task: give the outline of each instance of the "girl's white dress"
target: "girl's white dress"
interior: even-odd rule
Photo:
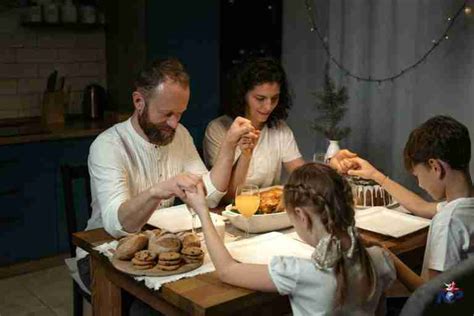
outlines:
[[[311,260],[293,257],[273,257],[269,266],[269,272],[274,283],[281,295],[289,295],[293,313],[294,316],[303,315],[375,315],[380,298],[383,293],[392,283],[396,278],[396,271],[393,262],[386,251],[378,247],[372,247],[367,249],[368,253],[372,260],[377,276],[376,289],[375,294],[369,302],[361,305],[355,303],[358,296],[362,294],[360,289],[352,285],[350,280],[360,276],[362,272],[360,264],[347,264],[348,295],[346,303],[340,308],[334,311],[334,299],[336,288],[336,279],[334,269],[323,270],[316,268]]]

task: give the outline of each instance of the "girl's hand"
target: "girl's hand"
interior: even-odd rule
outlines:
[[[351,169],[346,172],[350,175],[362,177],[362,178],[367,179],[375,180],[375,179],[377,175],[381,173],[373,166],[367,161],[358,157],[354,157],[356,158],[349,158],[345,163],[347,167],[348,165]]]
[[[185,191],[185,196],[183,200],[189,207],[193,208],[196,213],[201,217],[203,215],[208,213],[209,212],[206,201],[203,184],[204,183],[200,182],[196,185],[196,190],[194,191]]]

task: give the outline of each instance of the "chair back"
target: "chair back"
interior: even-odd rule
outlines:
[[[68,165],[61,165],[61,173],[63,185],[63,189],[67,227],[68,239],[71,257],[75,257],[75,247],[72,241],[72,234],[83,229],[78,227],[77,214],[76,205],[74,200],[78,198],[74,195],[74,190],[75,184],[82,181],[84,186],[84,191],[86,195],[87,203],[87,214],[89,219],[92,213],[91,200],[90,178],[87,165],[80,165],[76,166]]]
[[[471,315],[474,308],[474,258],[470,258],[462,261],[452,268],[440,274],[420,287],[409,297],[400,314],[401,316],[424,315],[464,315],[464,311],[470,311]],[[447,293],[447,286],[454,281],[458,290]]]

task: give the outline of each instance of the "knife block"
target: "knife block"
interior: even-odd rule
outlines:
[[[47,125],[54,124],[64,124],[66,100],[65,92],[61,91],[55,91],[53,92],[45,92],[43,96],[42,105],[42,122]]]

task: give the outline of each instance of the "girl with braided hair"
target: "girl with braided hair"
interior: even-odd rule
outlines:
[[[326,165],[314,163],[308,163],[293,171],[284,190],[284,203],[290,219],[301,239],[315,248],[311,259],[277,256],[272,258],[269,265],[262,265],[239,263],[232,258],[219,237],[213,225],[206,205],[202,186],[199,185],[197,192],[186,192],[185,202],[192,207],[200,217],[208,250],[220,278],[224,282],[241,287],[260,291],[275,292],[289,296],[294,315],[365,315],[384,314],[384,292],[396,277],[394,265],[388,253],[383,249],[378,247],[364,248],[357,235],[355,227],[352,192],[348,183],[335,171]]]

